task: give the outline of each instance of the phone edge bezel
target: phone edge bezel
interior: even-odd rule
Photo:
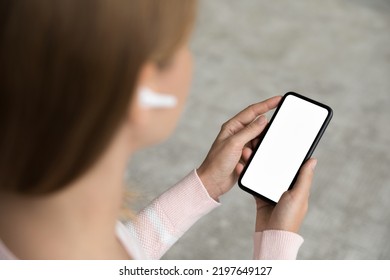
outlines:
[[[291,189],[296,181],[299,171],[303,165],[310,157],[313,153],[330,121],[333,115],[333,110],[329,106],[307,97],[299,94],[295,92],[288,92],[284,94],[281,100],[267,125],[260,135],[261,137],[258,143],[240,175],[237,182],[239,187],[243,190],[261,199],[274,205],[278,203],[262,195],[243,185],[241,181],[247,169],[258,149],[270,127],[279,110],[282,106],[287,96],[292,95],[314,104],[323,108],[327,110],[328,114],[323,123],[320,129],[308,151],[305,157],[297,171],[288,189],[289,190]]]

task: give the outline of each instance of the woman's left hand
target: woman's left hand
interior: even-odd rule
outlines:
[[[239,175],[242,171],[244,166],[241,160],[244,154],[252,151],[252,147],[246,146],[262,132],[266,125],[267,121],[263,114],[276,107],[281,100],[281,96],[276,96],[262,102],[251,105],[223,124],[221,130],[211,148],[205,160],[197,170],[197,173],[208,192],[211,197],[216,200],[223,194],[229,191],[237,181]]]

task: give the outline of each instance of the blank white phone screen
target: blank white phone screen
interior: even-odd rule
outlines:
[[[278,202],[282,194],[288,189],[322,126],[328,114],[328,110],[324,108],[293,95],[287,95],[275,118],[241,180],[242,185],[276,202]]]

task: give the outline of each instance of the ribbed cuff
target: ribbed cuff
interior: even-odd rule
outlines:
[[[291,260],[296,259],[299,249],[303,242],[303,238],[299,235],[295,233],[286,231],[276,230],[266,230],[262,232],[256,232],[254,235],[254,259],[281,260]]]
[[[221,204],[210,197],[194,169],[183,179],[161,196],[158,201],[160,205],[169,218],[176,231],[183,233],[199,219]]]

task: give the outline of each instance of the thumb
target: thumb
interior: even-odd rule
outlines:
[[[233,139],[234,143],[239,144],[241,148],[242,147],[247,143],[258,136],[263,130],[267,124],[267,120],[265,116],[261,115],[261,116],[248,125],[244,128],[232,136],[232,141]]]
[[[301,168],[296,182],[294,186],[291,191],[294,195],[294,196],[298,197],[302,199],[307,199],[309,196],[313,178],[314,174],[314,170],[317,163],[316,159],[312,158],[307,161]]]

